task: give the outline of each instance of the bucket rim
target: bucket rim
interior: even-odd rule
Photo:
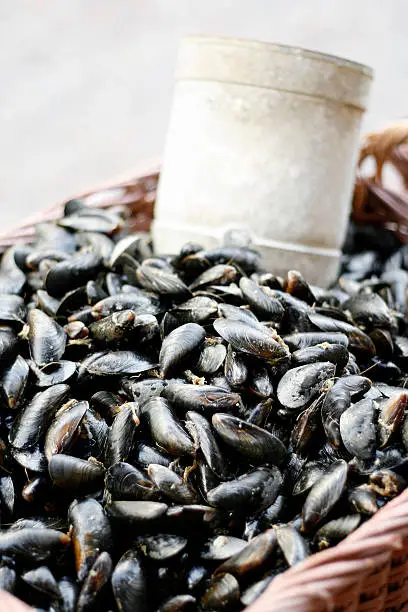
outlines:
[[[182,43],[192,41],[207,44],[215,43],[227,46],[231,46],[253,48],[266,48],[276,53],[296,56],[322,62],[326,62],[337,66],[363,75],[373,80],[374,70],[368,65],[335,55],[313,50],[295,45],[290,45],[273,42],[264,41],[235,37],[212,35],[191,34],[181,38]]]

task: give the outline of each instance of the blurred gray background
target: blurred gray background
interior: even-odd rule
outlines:
[[[377,129],[388,121],[408,115],[407,85],[408,75],[408,54],[407,35],[408,3],[404,0],[192,0],[14,0],[0,3],[0,135],[1,157],[0,174],[1,230],[19,223],[35,211],[132,170],[146,160],[162,153],[172,94],[172,76],[178,39],[182,35],[194,33],[229,35],[297,45],[340,55],[371,65],[376,71],[369,111],[365,117],[363,129]]]

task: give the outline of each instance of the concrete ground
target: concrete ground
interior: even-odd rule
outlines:
[[[172,94],[172,76],[178,39],[181,35],[195,33],[229,35],[293,44],[340,55],[371,65],[376,71],[370,107],[364,122],[365,130],[380,127],[387,121],[407,115],[408,48],[407,41],[408,2],[403,0],[167,0],[3,0],[0,4],[0,139],[1,154],[0,177],[1,229],[14,225],[39,209],[132,169],[149,157],[160,155],[163,147]]]

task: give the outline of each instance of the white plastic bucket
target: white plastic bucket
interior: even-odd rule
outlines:
[[[358,148],[360,121],[365,108],[372,77],[369,67],[332,56],[287,46],[243,40],[189,36],[180,43],[174,98],[155,211],[153,238],[158,252],[176,252],[185,241],[195,240],[207,248],[219,245],[228,230],[235,228],[247,230],[255,247],[263,253],[265,268],[281,275],[289,269],[300,269],[310,282],[326,285],[336,277],[341,247],[346,230]]]

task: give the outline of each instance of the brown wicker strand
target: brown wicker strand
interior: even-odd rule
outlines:
[[[314,555],[274,579],[270,586],[250,608],[250,612],[276,612],[284,610],[290,610],[298,612],[328,612],[332,610],[348,612],[373,612],[401,610],[408,602],[408,490],[381,509],[375,516],[337,546]],[[293,593],[296,597],[296,607],[293,607]],[[316,594],[322,592],[326,594],[319,598]],[[309,607],[312,598],[314,608]]]
[[[128,220],[130,231],[145,231],[149,229],[153,215],[153,211],[159,175],[157,168],[146,174],[137,176],[129,180],[113,185],[100,188],[77,196],[89,207],[116,209],[123,213]],[[0,234],[0,250],[17,242],[27,242],[33,239],[35,232],[35,224],[51,221],[59,218],[63,213],[63,203],[59,203],[31,217],[18,227]]]
[[[376,170],[374,176],[369,177],[357,176],[353,200],[352,215],[354,221],[359,225],[371,224],[385,227],[393,231],[404,244],[408,241],[408,120],[402,120],[381,131],[367,135],[363,140],[359,161],[359,169],[367,158],[371,157],[375,160]],[[400,175],[405,186],[405,191],[397,192],[386,187],[383,183],[383,168],[386,163],[391,164]]]

